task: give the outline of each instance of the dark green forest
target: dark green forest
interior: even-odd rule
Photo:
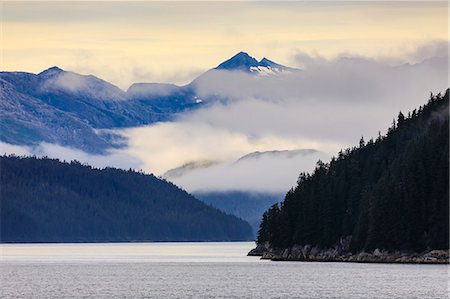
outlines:
[[[431,95],[427,104],[405,115],[400,112],[386,133],[366,142],[361,138],[359,145],[342,151],[328,163],[318,162],[313,174],[301,173],[296,187],[290,190],[281,204],[276,204],[264,213],[258,234],[257,244],[268,244],[274,248],[286,248],[296,245],[313,245],[329,249],[343,237],[352,236],[350,249],[353,253],[377,248],[388,250],[408,250],[418,252],[427,249],[440,249],[449,248],[449,89],[445,94]]]
[[[202,241],[247,240],[252,239],[252,230],[248,223],[234,216],[228,215],[203,203],[173,184],[150,175],[130,170],[126,171],[112,168],[96,169],[78,162],[64,163],[54,159],[29,157],[3,156],[0,159],[1,186],[0,209],[0,241],[5,242],[95,242],[118,241]]]

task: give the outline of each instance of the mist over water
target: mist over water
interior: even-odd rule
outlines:
[[[254,242],[239,242],[235,243],[125,243],[101,244],[0,244],[1,262],[0,280],[2,288],[1,298],[196,298],[447,298],[448,265],[417,265],[293,262],[274,262],[260,260],[256,257],[247,257],[246,253],[254,246]]]

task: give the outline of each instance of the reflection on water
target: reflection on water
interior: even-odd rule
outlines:
[[[185,298],[448,298],[448,265],[409,265],[375,264],[295,262],[280,262],[262,261],[255,257],[247,257],[246,253],[255,245],[251,242],[240,243],[125,243],[103,244],[6,244],[0,245],[1,262],[0,281],[2,298]]]

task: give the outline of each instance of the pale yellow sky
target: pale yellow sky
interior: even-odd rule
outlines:
[[[294,58],[299,51],[331,57],[343,53],[348,53],[378,58],[383,57],[403,58],[412,62],[419,57],[413,53],[419,47],[430,42],[448,40],[448,2],[242,2],[7,2],[1,1],[2,49],[1,70],[39,72],[53,65],[85,74],[94,74],[125,89],[133,82],[170,82],[180,84],[187,83],[200,73],[214,66],[240,51],[245,51],[259,59],[265,56],[277,62],[291,66],[298,66]]]

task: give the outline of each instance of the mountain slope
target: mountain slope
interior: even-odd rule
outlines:
[[[39,99],[43,102],[61,111],[67,112],[71,113],[94,128],[100,129],[103,128],[126,127],[149,123],[163,119],[166,117],[155,112],[151,105],[144,105],[135,101],[130,101],[129,95],[117,87],[103,80],[91,75],[82,75],[60,69],[61,68],[53,67],[38,74],[6,72],[0,72],[0,78],[14,85],[17,92],[23,94]]]
[[[406,117],[400,113],[397,120],[389,130],[386,136],[381,136],[375,141],[371,140],[366,144],[362,139],[359,146],[342,152],[328,164],[319,163],[312,175],[300,174],[297,187],[289,191],[281,205],[275,205],[265,213],[259,230],[258,245],[271,248],[289,248],[293,259],[306,259],[313,254],[301,252],[304,245],[336,249],[321,258],[331,260],[346,259],[353,253],[377,249],[392,251],[405,250],[416,252],[433,249],[448,249],[449,239],[449,155],[449,90],[444,96],[438,95],[431,98],[427,105],[415,110]],[[294,248],[298,249],[297,253],[293,253]],[[275,254],[273,258],[282,258]],[[318,254],[312,259],[319,259]]]
[[[100,150],[111,146],[110,142],[103,136],[96,134],[90,126],[73,114],[58,109],[44,102],[37,98],[18,92],[14,85],[0,78],[0,86],[2,91],[0,98],[0,115],[2,120],[0,123],[0,141],[13,144],[26,145],[35,145],[41,142],[55,143],[72,146],[92,152],[96,152]]]
[[[218,65],[215,69],[220,70],[228,70],[233,71],[237,70],[242,71],[249,72],[251,67],[254,67],[259,65],[258,61],[244,52],[240,52],[235,55],[229,59]]]
[[[8,157],[2,156],[0,160],[1,164],[1,229],[0,238],[2,242],[96,242],[119,241],[213,241],[248,240],[252,238],[252,232],[250,226],[242,220],[225,214],[201,202],[174,185],[151,175],[109,168],[103,169],[93,169],[75,162],[69,164],[49,159]]]
[[[152,110],[154,114],[160,116],[159,120],[170,120],[172,116],[183,111],[193,109],[200,107],[201,100],[197,96],[195,90],[189,86],[182,86],[182,87],[171,84],[157,83],[134,83],[127,91],[127,98],[132,102],[141,107]]]

